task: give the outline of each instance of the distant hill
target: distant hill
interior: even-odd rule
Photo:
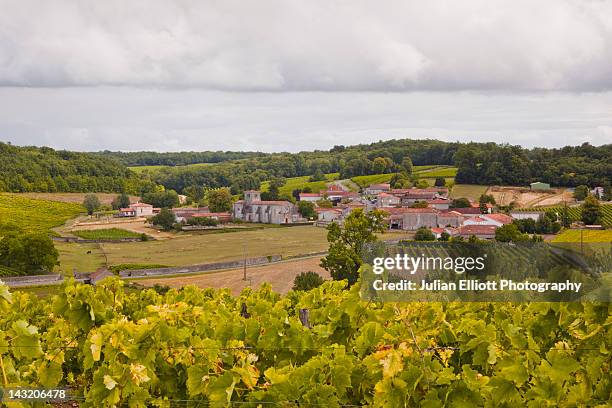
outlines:
[[[117,192],[138,193],[145,184],[153,184],[149,181],[144,181],[122,164],[115,160],[88,153],[82,153],[51,149],[47,147],[20,147],[0,142],[0,191],[18,192]]]
[[[107,151],[91,153],[94,155],[113,159],[127,166],[183,166],[192,164],[211,163],[218,163],[227,161],[266,156],[266,153],[252,152],[210,151],[198,152],[189,151],[183,152],[152,152],[148,151],[132,152]]]

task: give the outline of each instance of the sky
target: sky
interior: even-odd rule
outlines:
[[[19,145],[41,145],[82,151],[111,150],[139,151],[226,150],[294,151],[318,149],[396,138],[432,138],[450,141],[483,141],[552,147],[589,142],[596,145],[612,142],[612,0],[569,0],[511,1],[477,0],[448,1],[274,0],[172,1],[0,0],[0,140]]]

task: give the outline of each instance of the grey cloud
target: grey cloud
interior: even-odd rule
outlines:
[[[64,1],[0,0],[0,86],[49,87],[115,85],[245,91],[420,91],[471,90],[530,91],[599,91],[612,89],[612,1],[536,0],[502,1],[481,0],[413,2],[395,1],[262,0],[258,1],[232,0],[219,1],[97,0]]]

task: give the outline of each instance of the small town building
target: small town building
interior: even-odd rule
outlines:
[[[234,203],[232,209],[232,216],[236,219],[248,222],[258,223],[285,224],[304,222],[308,221],[299,214],[296,204],[286,201],[261,201],[261,192],[253,190],[248,190],[244,192],[244,200],[240,200]]]
[[[181,222],[185,221],[194,216],[194,214],[202,213],[206,213],[210,212],[208,207],[180,207],[178,208],[174,208],[171,210],[174,214],[177,222]]]
[[[382,183],[384,184],[372,184],[366,188],[365,187],[364,194],[369,195],[376,195],[383,192],[389,192],[391,189],[390,184],[386,183]]]
[[[466,225],[459,227],[459,233],[457,234],[465,239],[469,239],[472,235],[479,239],[490,240],[495,238],[495,232],[497,227],[493,225]]]
[[[518,220],[529,219],[533,219],[534,221],[538,221],[543,216],[543,212],[531,211],[512,211],[511,213],[510,211],[510,216],[514,219]]]
[[[490,225],[498,227],[508,224],[512,223],[512,218],[504,214],[497,213],[493,214],[483,214],[476,217],[472,217],[464,221],[463,225]]]
[[[139,217],[144,216],[144,217],[153,215],[160,210],[155,208],[152,205],[144,203],[137,202],[129,205],[129,207],[120,209],[118,215],[121,217]]]
[[[551,188],[550,184],[548,183],[541,182],[537,181],[530,184],[530,189],[533,190],[550,190]]]
[[[450,200],[442,198],[435,198],[430,200],[426,200],[427,203],[429,207],[434,208],[440,210],[449,210],[450,204],[451,204]]]
[[[453,210],[454,211],[440,211],[437,216],[437,220],[438,226],[443,227],[458,227],[464,222],[465,218],[462,214],[458,212]]]
[[[459,213],[465,217],[476,217],[482,215],[482,214],[479,208],[475,207],[468,207],[464,208],[453,208],[452,210]]]
[[[299,200],[301,201],[316,202],[322,199],[323,197],[318,193],[305,193],[301,192],[303,193],[299,193]]]
[[[400,204],[400,198],[394,195],[388,193],[382,192],[377,195],[376,204],[377,207],[390,207],[399,206]]]

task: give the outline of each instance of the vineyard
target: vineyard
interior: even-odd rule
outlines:
[[[30,232],[37,232],[46,231],[54,227],[60,226],[70,219],[85,211],[83,207],[79,204],[44,200],[28,198],[20,195],[6,194],[0,194],[0,228],[3,225],[16,225],[17,227]]]
[[[108,229],[88,230],[74,230],[70,232],[75,235],[84,239],[112,239],[135,238],[141,238],[142,234],[122,229],[116,228],[112,228]]]
[[[565,207],[561,206],[552,206],[554,207],[538,208],[526,208],[518,209],[515,211],[538,212],[544,212],[557,213],[560,217]],[[601,208],[602,218],[602,224],[608,226],[612,226],[612,204],[604,204],[599,208]],[[579,221],[581,218],[581,207],[567,207],[568,212],[569,216],[572,221]]]
[[[83,407],[144,406],[344,407],[371,406],[375,407],[574,406],[607,406],[612,396],[611,355],[611,304],[583,303],[393,303],[381,304],[359,300],[359,284],[346,291],[344,282],[329,282],[308,292],[291,292],[283,297],[264,286],[256,291],[248,289],[235,298],[225,290],[174,289],[162,295],[152,290],[125,293],[120,280],[108,279],[98,286],[66,284],[59,295],[45,299],[18,292],[12,294],[0,283],[0,362],[3,368],[1,380],[4,386],[68,387],[75,391],[72,399]]]

